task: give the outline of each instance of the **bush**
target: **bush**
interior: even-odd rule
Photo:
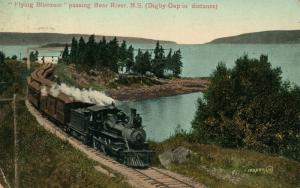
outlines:
[[[5,60],[5,55],[0,50],[0,93],[2,93],[8,86],[12,84],[14,77],[12,69],[4,62]]]
[[[300,160],[300,122],[299,118],[300,106],[300,89],[296,86],[292,87],[290,83],[282,83],[281,72],[280,68],[273,68],[268,61],[268,57],[263,55],[259,59],[250,59],[246,55],[236,60],[234,69],[227,69],[224,63],[220,63],[211,76],[211,83],[207,92],[204,97],[198,100],[198,108],[193,123],[193,134],[197,141],[204,143],[215,143],[227,147],[245,147],[259,151],[283,154],[294,159]]]
[[[3,64],[5,59],[5,55],[1,50],[0,52],[0,64]]]
[[[17,60],[17,56],[15,55],[13,55],[11,59],[13,60]]]

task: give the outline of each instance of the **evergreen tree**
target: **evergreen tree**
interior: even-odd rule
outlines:
[[[95,39],[95,35],[91,35],[89,38],[87,43],[86,44],[85,52],[84,57],[84,64],[90,68],[93,67],[95,67],[96,63],[97,43],[96,45]]]
[[[126,71],[129,72],[130,72],[134,64],[134,47],[133,49],[132,45],[130,45],[127,51],[126,56],[126,65],[125,63],[126,67]]]
[[[126,41],[123,40],[123,41],[120,47],[119,55],[120,61],[125,62],[127,58],[127,46]]]
[[[66,63],[68,64],[69,62],[69,49],[68,44],[66,44],[64,50],[62,54],[62,60]]]
[[[151,53],[147,50],[143,55],[142,63],[142,67],[141,74],[144,75],[148,72],[152,71],[151,70]]]
[[[39,52],[36,50],[34,54],[35,56],[35,61],[37,61],[38,60]]]
[[[166,58],[166,66],[165,67],[167,71],[173,71],[173,54],[172,49],[170,49],[168,54]]]
[[[146,74],[146,73],[151,71],[151,55],[148,50],[144,53],[143,53],[139,48],[138,53],[135,59],[136,59],[136,61],[133,68],[135,70],[133,71],[139,74],[144,75]]]
[[[78,63],[82,65],[84,63],[84,59],[86,47],[85,41],[84,41],[83,37],[80,37],[78,47]]]
[[[109,63],[108,65],[111,70],[117,73],[118,71],[119,52],[119,48],[118,41],[116,37],[114,37],[114,39],[109,42],[108,45],[108,52],[110,59],[109,58]]]
[[[101,42],[106,45],[107,44],[106,39],[105,35],[104,37],[103,35],[102,40]]]
[[[76,39],[75,38],[74,36],[72,39],[70,54],[70,63],[74,63],[74,64],[78,63],[78,43]]]
[[[105,36],[103,36],[102,40],[99,41],[97,50],[96,63],[97,68],[104,67],[102,66],[108,67],[109,55],[108,57],[107,48],[107,44]]]
[[[162,47],[159,43],[159,41],[157,41],[156,46],[156,48],[154,50],[154,58],[152,62],[152,72],[158,77],[162,77],[164,76],[165,66],[165,60],[164,51]]]
[[[183,66],[182,62],[182,58],[181,51],[179,50],[175,52],[172,57],[172,65],[173,65],[172,67],[173,75],[177,77],[181,74],[182,70],[182,66]]]
[[[141,50],[142,49],[138,49],[138,52],[135,58],[135,62],[133,68],[132,68],[135,73],[142,74],[142,70],[143,58],[143,54]]]
[[[125,66],[126,68],[127,54],[127,46],[126,41],[123,40],[123,41],[120,47],[119,52],[119,65],[118,65],[121,69],[122,71]]]
[[[29,55],[30,62],[34,62],[36,59],[36,58],[35,54],[32,50]]]
[[[0,52],[0,64],[4,63],[5,59],[5,55],[1,50]]]

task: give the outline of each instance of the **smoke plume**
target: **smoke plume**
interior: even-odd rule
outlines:
[[[71,87],[63,83],[59,85],[57,84],[55,84],[53,85],[50,90],[51,95],[55,96],[56,97],[60,94],[58,93],[63,93],[74,98],[75,100],[88,103],[92,103],[100,105],[108,105],[113,103],[111,102],[115,102],[114,99],[111,98],[105,95],[104,93],[90,89],[86,90],[87,89],[80,90],[79,88]]]
[[[42,86],[41,91],[41,95],[43,96],[47,96],[48,95],[47,88],[44,86]]]

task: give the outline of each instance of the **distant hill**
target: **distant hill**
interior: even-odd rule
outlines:
[[[72,39],[72,37],[79,39],[79,37],[83,36],[83,37],[86,41],[90,35],[82,34],[72,34],[50,33],[26,33],[6,32],[0,32],[0,45],[40,45],[53,44],[53,43],[57,44],[61,44],[70,43]],[[124,40],[130,43],[148,43],[153,44],[158,40],[142,38],[130,37],[118,37],[117,35],[118,40],[120,41]],[[98,42],[104,36],[100,35],[96,35],[95,37]],[[168,44],[166,43],[175,44],[175,42],[169,41],[161,41],[162,44]],[[106,40],[110,40],[115,36],[106,36]]]
[[[208,43],[212,44],[283,44],[300,43],[300,30],[279,30],[277,31],[268,31],[249,33],[243,34],[235,36],[220,38],[214,40]]]

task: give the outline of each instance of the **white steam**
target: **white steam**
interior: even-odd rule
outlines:
[[[50,93],[55,97],[57,97],[58,96],[60,92],[59,85],[55,84],[54,83],[50,89]]]
[[[104,93],[90,89],[88,90],[85,89],[81,90],[78,88],[67,86],[66,84],[62,83],[61,85],[55,84],[51,87],[50,92],[53,96],[57,97],[59,94],[59,93],[63,93],[74,98],[75,100],[88,103],[92,103],[100,105],[108,105],[113,103],[111,102],[116,102],[111,98],[105,95]]]
[[[47,96],[48,95],[47,88],[44,86],[42,86],[41,91],[41,95],[43,96]]]

